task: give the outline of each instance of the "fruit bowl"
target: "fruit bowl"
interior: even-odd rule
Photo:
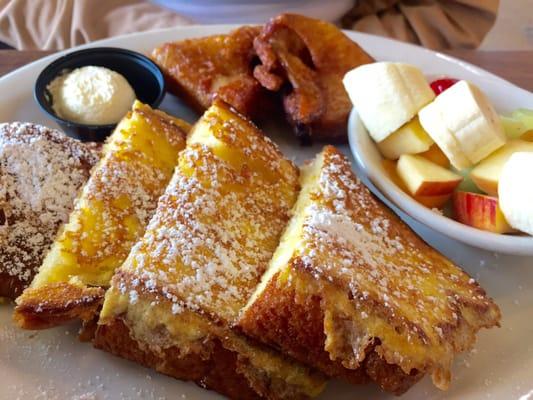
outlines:
[[[497,234],[477,229],[458,222],[446,216],[419,203],[401,189],[388,175],[382,162],[383,158],[374,142],[370,137],[357,112],[353,108],[348,123],[348,135],[350,148],[359,169],[381,193],[387,199],[404,212],[419,222],[449,237],[472,246],[496,252],[518,255],[533,255],[533,237],[524,235]]]

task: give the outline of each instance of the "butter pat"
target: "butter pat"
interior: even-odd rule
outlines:
[[[118,123],[131,107],[136,97],[134,91],[126,79],[120,74],[107,68],[95,66],[87,66],[79,68],[55,78],[47,87],[52,96],[54,112],[61,118],[74,122],[93,125],[101,125]]]

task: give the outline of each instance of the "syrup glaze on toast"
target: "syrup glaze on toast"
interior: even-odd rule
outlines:
[[[31,286],[18,298],[14,316],[19,326],[29,329],[40,329],[63,323],[74,318],[84,318],[95,313],[102,301],[105,287],[109,286],[110,280],[116,268],[121,265],[133,245],[142,234],[157,204],[157,199],[163,192],[172,175],[179,151],[184,148],[189,125],[136,101],[132,110],[119,124],[104,146],[102,158],[92,172],[66,224],[53,244]]]
[[[115,276],[106,297],[95,339],[96,346],[127,358],[134,359],[180,379],[189,379],[234,398],[264,397],[274,399],[305,398],[319,394],[324,384],[322,376],[262,345],[257,345],[231,328],[260,280],[277,245],[298,192],[298,169],[282,156],[277,147],[251,123],[220,102],[215,102],[191,131],[186,149],[182,152],[174,175],[144,235]],[[114,326],[123,327],[143,352],[132,354],[117,341]],[[206,360],[213,364],[210,370],[194,375],[183,369],[188,362],[201,370]],[[217,370],[222,358],[232,359],[230,368]],[[234,385],[224,386],[225,381],[246,383],[240,392]],[[210,378],[211,374],[220,375],[219,381]]]
[[[435,385],[442,389],[447,388],[450,380],[450,367],[455,354],[472,348],[477,330],[498,325],[500,318],[499,309],[476,282],[450,261],[427,245],[396,216],[379,202],[356,178],[346,158],[333,147],[327,146],[312,164],[303,169],[302,190],[293,211],[294,215],[285,232],[268,270],[242,315],[239,325],[244,331],[257,339],[276,346],[298,359],[321,370],[328,375],[350,377],[350,371],[357,371],[355,378],[365,374],[387,390],[400,394],[426,373],[431,374]]]

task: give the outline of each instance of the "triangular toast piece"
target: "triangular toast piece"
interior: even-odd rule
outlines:
[[[192,129],[186,149],[182,152],[174,175],[144,235],[115,276],[105,298],[95,339],[96,346],[115,354],[140,363],[177,378],[194,381],[234,399],[300,399],[317,395],[325,384],[322,376],[268,348],[250,340],[232,328],[246,302],[259,282],[278,243],[298,191],[298,169],[284,158],[277,147],[251,123],[221,102],[215,102]]]
[[[59,233],[30,287],[18,298],[14,318],[18,325],[27,329],[42,329],[64,323],[73,319],[92,320],[103,300],[104,289],[108,287],[114,272],[126,258],[131,248],[142,234],[156,207],[158,199],[169,182],[178,159],[178,154],[185,146],[186,135],[190,127],[186,122],[174,118],[160,111],[153,110],[148,106],[136,101],[132,110],[118,125],[104,146],[102,158],[94,168],[76,203],[67,223]]]
[[[301,178],[302,190],[293,210],[293,215],[266,273],[243,313],[238,325],[248,334],[331,376],[340,376],[357,383],[366,376],[387,390],[400,395],[425,374],[430,374],[436,386],[444,390],[450,382],[450,367],[455,354],[472,348],[477,330],[498,325],[500,318],[499,309],[476,282],[459,268],[420,239],[412,230],[370,193],[354,174],[347,159],[333,147],[327,146],[313,163],[303,168]]]
[[[84,143],[67,136],[61,131],[30,123],[13,122],[0,124],[0,298],[5,297],[15,299],[31,283],[59,229],[66,221],[74,206],[74,201],[79,191],[89,178],[91,169],[98,161],[100,156],[100,145],[96,143]]]

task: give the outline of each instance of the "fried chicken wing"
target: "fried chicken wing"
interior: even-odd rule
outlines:
[[[254,48],[262,63],[254,68],[254,75],[261,85],[271,91],[281,91],[283,95],[283,105],[289,121],[298,135],[303,139],[315,138],[321,140],[341,142],[346,140],[346,126],[348,115],[352,106],[342,83],[342,78],[346,72],[360,65],[374,61],[369,55],[332,24],[303,16],[291,14],[282,14],[266,24],[262,32],[254,41]]]
[[[244,114],[253,117],[257,116],[269,99],[268,92],[253,78],[253,60],[255,56],[253,45],[253,40],[261,32],[261,27],[244,26],[226,34],[185,40],[163,44],[152,51],[152,58],[162,70],[165,75],[169,89],[174,94],[181,97],[198,111],[202,112],[210,106],[214,98],[218,97]]]

